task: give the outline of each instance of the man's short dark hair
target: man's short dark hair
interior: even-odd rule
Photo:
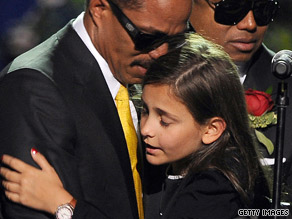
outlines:
[[[142,7],[145,0],[110,0],[119,6],[121,8],[127,8],[136,9]],[[88,7],[90,0],[86,0],[86,8]]]

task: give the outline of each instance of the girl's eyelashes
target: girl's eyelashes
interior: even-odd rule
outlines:
[[[141,114],[146,115],[144,114],[149,114],[149,111],[146,104],[143,103],[142,110],[141,109]]]
[[[159,118],[159,122],[162,127],[167,127],[171,124],[168,122],[164,122],[166,121],[162,119],[163,115],[159,110],[157,113],[156,111],[157,119]],[[144,117],[149,115],[149,111],[148,107],[145,103],[144,101],[142,105],[141,116],[143,116]]]
[[[161,126],[167,127],[167,125],[168,127],[170,123],[168,123],[164,121],[163,120],[161,117],[160,122]]]

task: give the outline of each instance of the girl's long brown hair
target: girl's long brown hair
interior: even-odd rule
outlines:
[[[186,34],[184,43],[180,47],[173,50],[164,56],[160,57],[149,69],[144,80],[144,85],[149,84],[165,84],[169,85],[176,96],[185,104],[195,120],[200,124],[205,124],[213,117],[222,117],[226,123],[226,129],[218,140],[208,145],[204,145],[197,151],[186,159],[186,164],[185,168],[190,172],[197,172],[208,169],[216,169],[220,171],[228,178],[245,201],[249,204],[249,194],[252,194],[255,182],[260,168],[256,151],[253,135],[249,124],[243,88],[240,82],[236,67],[222,48],[196,34]]]

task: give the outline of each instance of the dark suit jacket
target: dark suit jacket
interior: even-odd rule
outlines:
[[[30,156],[30,149],[34,147],[46,156],[49,161],[54,167],[59,175],[65,187],[78,201],[74,214],[74,218],[111,218],[115,219],[120,218],[130,219],[138,218],[136,201],[133,180],[127,148],[117,111],[111,95],[97,62],[69,23],[63,29],[35,48],[17,58],[1,72],[0,93],[0,155],[6,153],[17,157],[31,164],[35,165]],[[42,212],[38,212],[10,202],[2,195],[2,207],[4,218],[54,218]]]
[[[250,65],[244,85],[245,89],[251,88],[256,90],[265,91],[271,86],[273,87],[272,99],[276,102],[277,92],[279,80],[272,74],[271,69],[271,61],[275,53],[267,49],[263,44],[255,55]],[[291,168],[292,156],[292,133],[291,135],[292,127],[292,105],[290,100],[290,103],[286,109],[285,130],[284,152],[282,153],[287,160],[284,166],[283,172],[284,176],[283,180],[285,181],[288,186],[292,187],[292,172]],[[276,124],[262,130],[261,130],[274,144],[276,147]],[[292,97],[292,77],[284,81],[288,83],[288,94],[291,99]],[[265,157],[269,157],[267,153],[265,153]],[[267,151],[263,150],[265,152]]]

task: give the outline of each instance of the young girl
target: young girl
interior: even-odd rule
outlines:
[[[149,174],[147,190],[145,194],[145,218],[149,219],[162,218],[210,218],[224,219],[237,217],[238,209],[249,207],[254,198],[254,187],[260,168],[251,131],[249,126],[243,90],[238,77],[236,68],[226,53],[216,45],[195,34],[186,35],[185,43],[180,48],[172,51],[157,60],[149,69],[143,85],[143,107],[141,119],[141,132],[144,141],[147,161],[152,165],[167,165],[166,178],[164,173],[159,174],[162,182],[153,177],[153,171]],[[15,172],[2,167],[1,174],[5,179],[3,183],[7,197],[13,201],[34,208],[54,213],[57,206],[56,201],[52,194],[62,196],[65,203],[69,201],[72,197],[63,187],[61,182],[56,173],[40,153],[32,153],[34,159],[40,166],[42,171],[30,166],[17,159],[6,155],[2,156],[2,162],[8,165],[18,172]],[[153,166],[145,170],[155,170]]]
[[[151,66],[145,79],[142,97],[144,104],[141,120],[141,133],[146,144],[146,157],[149,163],[157,165],[169,164],[166,173],[167,177],[163,182],[160,190],[156,191],[157,187],[151,182],[146,195],[146,203],[145,208],[146,218],[196,218],[235,218],[239,208],[245,208],[251,204],[253,200],[254,183],[258,175],[259,167],[253,139],[248,121],[242,86],[238,77],[236,68],[227,55],[217,46],[202,38],[197,35],[192,35],[180,51],[170,53]]]

